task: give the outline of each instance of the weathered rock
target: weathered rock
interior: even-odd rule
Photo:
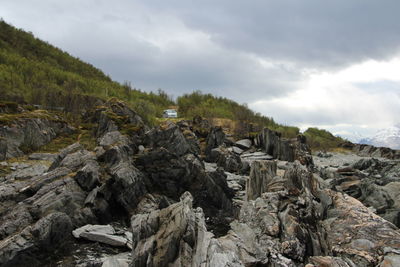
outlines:
[[[122,247],[127,246],[128,242],[126,238],[119,236],[107,234],[105,233],[92,231],[88,232],[84,231],[86,232],[83,232],[79,235],[80,237],[91,241],[103,243],[111,246]]]
[[[351,263],[347,263],[345,259],[337,258],[339,257],[323,256],[316,256],[314,257],[310,257],[310,264],[305,266],[308,267],[316,267],[320,266],[329,267],[350,267],[354,265],[350,262]]]
[[[76,130],[70,126],[59,118],[53,115],[45,114],[46,118],[42,118],[32,114],[32,116],[26,115],[16,119],[11,125],[4,125],[0,127],[0,160],[3,160],[24,155],[24,151],[31,150],[35,150],[48,143],[60,134],[71,134]]]
[[[132,212],[136,207],[139,202],[141,197],[147,192],[145,178],[143,174],[136,168],[128,162],[122,162],[110,168],[110,173],[112,177],[113,181],[111,188],[114,197],[128,212]]]
[[[135,164],[145,173],[149,180],[151,191],[164,195],[172,199],[177,200],[177,196],[181,195],[183,192],[188,191],[194,196],[196,206],[201,206],[205,211],[208,216],[216,216],[216,212],[222,209],[224,213],[230,213],[232,208],[231,199],[233,194],[227,185],[219,181],[220,177],[214,177],[206,173],[203,164],[200,159],[193,154],[189,154],[179,157],[175,154],[171,153],[165,149],[156,149],[148,152],[138,157]]]
[[[128,267],[132,260],[131,253],[129,252],[125,252],[127,253],[123,253],[112,256],[105,259],[101,266],[102,267]]]
[[[131,222],[133,234],[133,259],[132,266],[138,267],[144,266],[243,266],[239,261],[236,255],[224,248],[218,240],[214,239],[212,234],[206,230],[204,219],[204,215],[201,209],[192,209],[192,196],[188,193],[184,193],[181,197],[181,201],[166,208],[161,210],[156,210],[147,214],[138,214],[133,216]]]
[[[360,144],[353,144],[352,149],[355,153],[361,156],[379,157],[383,158],[392,159],[400,159],[400,150],[393,150],[389,148],[381,147],[375,147],[370,145]]]
[[[76,238],[80,238],[82,233],[89,232],[94,232],[106,234],[110,235],[114,235],[115,233],[115,232],[114,228],[110,225],[93,225],[89,224],[84,226],[83,226],[72,231],[73,236]]]
[[[30,160],[40,160],[53,162],[57,156],[56,154],[50,153],[33,153],[28,156],[29,161]]]
[[[41,263],[37,262],[38,258],[45,256],[44,254],[49,252],[65,243],[72,228],[72,224],[71,221],[67,215],[63,213],[52,213],[47,216],[39,220],[36,224],[31,227],[27,227],[19,233],[1,241],[0,242],[0,266],[26,266],[27,264],[34,265]]]
[[[207,158],[209,154],[210,154],[212,149],[216,148],[223,144],[225,140],[225,134],[222,129],[221,127],[212,127],[207,137],[205,152],[206,158]]]
[[[358,201],[343,194],[330,192],[333,196],[333,205],[332,209],[328,211],[328,218],[323,222],[323,226],[327,233],[329,249],[333,253],[340,255],[345,258],[349,259],[357,266],[376,266],[381,262],[384,250],[388,248],[396,250],[400,249],[400,233],[396,227],[373,213]]]
[[[107,132],[102,136],[99,139],[99,145],[102,146],[107,146],[114,145],[120,143],[128,143],[128,138],[120,133],[119,131],[110,131],[108,132]]]
[[[229,172],[239,172],[242,168],[243,167],[241,159],[237,154],[230,151],[221,145],[220,147],[212,149],[210,153],[208,154],[207,158],[207,162],[212,162],[217,163],[218,166]]]
[[[242,148],[240,149],[246,150],[250,148],[252,144],[252,141],[249,139],[243,139],[238,141],[233,144],[237,147]]]
[[[25,180],[33,177],[36,176],[44,174],[48,169],[47,165],[42,164],[38,163],[40,164],[36,164],[21,166],[17,166],[15,171],[8,175],[7,175],[6,179],[9,180],[7,179]]]
[[[246,200],[254,200],[259,197],[260,197],[262,193],[270,191],[268,189],[269,185],[277,174],[277,168],[276,161],[254,161],[251,166],[250,176],[246,183]]]
[[[240,155],[241,154],[245,151],[244,150],[238,147],[234,146],[233,148],[232,146],[232,151],[236,154]]]
[[[196,136],[202,138],[207,138],[208,135],[212,127],[209,121],[199,116],[194,116],[193,120],[192,121],[192,129]]]
[[[99,178],[99,170],[100,168],[97,162],[98,161],[91,160],[93,161],[88,161],[85,166],[78,171],[74,178],[83,189],[87,191],[90,191],[100,183]]]
[[[285,161],[293,162],[295,160],[299,160],[301,164],[308,166],[313,165],[313,159],[312,161],[311,151],[306,142],[306,136],[299,135],[296,139],[288,139],[282,138],[280,133],[271,130],[265,127],[262,132],[257,136],[257,144],[268,154],[272,156],[277,159]]]
[[[140,116],[133,110],[128,107],[125,103],[116,99],[111,99],[106,102],[104,106],[97,107],[93,113],[87,116],[91,118],[90,120],[98,125],[95,132],[96,137],[99,138],[109,132],[121,130],[128,127],[132,130],[131,133],[135,133],[141,136],[148,128],[144,123]]]
[[[49,170],[50,171],[60,166],[61,161],[69,154],[79,151],[84,149],[84,148],[81,144],[77,143],[75,143],[61,150],[57,155],[54,161],[50,167]]]
[[[172,153],[178,155],[176,156],[181,156],[187,153],[191,152],[192,147],[190,146],[179,127],[172,123],[168,123],[168,124],[164,126],[166,128],[155,128],[146,133],[146,144],[154,148],[158,148],[162,147]]]
[[[190,147],[190,151],[195,154],[200,154],[200,143],[198,137],[194,131],[194,128],[189,121],[181,121],[177,123],[177,125],[181,131]]]

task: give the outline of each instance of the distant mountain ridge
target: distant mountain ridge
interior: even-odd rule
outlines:
[[[395,125],[395,126],[383,129],[378,131],[374,136],[360,139],[357,143],[372,145],[378,147],[388,147],[394,149],[400,149],[400,124]]]

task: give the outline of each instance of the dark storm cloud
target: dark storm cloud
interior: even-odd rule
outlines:
[[[398,32],[400,28],[400,21],[397,14],[400,9],[400,2],[395,0],[384,1],[360,0],[349,1],[345,0],[326,1],[316,0],[299,1],[295,0],[275,0],[233,1],[229,0],[215,1],[172,1],[164,1],[158,0],[156,6],[162,10],[177,14],[190,27],[208,32],[212,35],[214,40],[224,46],[261,55],[268,58],[293,61],[302,65],[321,67],[333,67],[367,59],[384,59],[398,52],[400,39]]]

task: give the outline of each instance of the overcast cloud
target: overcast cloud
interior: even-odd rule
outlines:
[[[233,99],[241,103],[246,102],[254,109],[281,122],[302,127],[315,126],[323,127],[339,133],[358,131],[365,134],[371,133],[378,128],[391,126],[399,122],[400,102],[400,38],[399,1],[345,0],[328,1],[310,0],[239,1],[235,0],[172,1],[92,0],[71,0],[67,1],[51,0],[0,0],[0,16],[15,26],[32,32],[37,36],[98,67],[118,81],[131,81],[134,86],[148,91],[160,88],[175,96],[190,92],[197,89]]]

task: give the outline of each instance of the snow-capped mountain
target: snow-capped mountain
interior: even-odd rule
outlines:
[[[379,147],[388,147],[394,149],[400,149],[400,123],[395,126],[384,129],[378,131],[373,137],[360,139],[358,143],[363,144],[367,144]]]
[[[366,135],[364,135],[358,132],[342,132],[338,133],[335,133],[335,135],[339,136],[351,142],[355,143],[359,143],[360,140],[365,139]]]

